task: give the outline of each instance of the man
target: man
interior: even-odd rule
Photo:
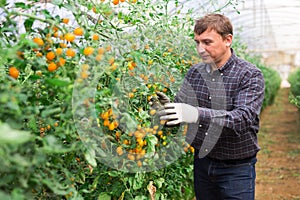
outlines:
[[[188,123],[188,128],[187,141],[195,148],[194,167],[194,187],[197,200],[201,199],[208,200],[234,199],[247,200],[254,200],[255,194],[255,182],[256,174],[255,169],[256,155],[260,148],[257,141],[257,133],[259,129],[259,116],[264,96],[264,79],[261,71],[252,64],[236,56],[231,46],[233,35],[233,30],[232,25],[229,19],[223,15],[217,14],[209,14],[196,21],[194,28],[194,38],[197,50],[203,62],[195,65],[187,72],[183,83],[175,98],[174,103],[168,103],[168,97],[158,92],[158,97],[164,105],[164,111],[160,113],[160,120],[167,120],[166,125],[175,125],[183,123]]]

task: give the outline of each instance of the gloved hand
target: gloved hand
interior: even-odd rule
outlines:
[[[170,102],[169,96],[168,98],[164,93],[160,92],[156,92],[157,96],[155,96],[151,98],[149,103],[151,108],[150,109],[150,116],[152,111],[154,114],[152,118],[152,123],[157,124],[162,124],[165,122],[161,121],[160,120],[160,115],[164,109],[164,106],[165,104]]]
[[[170,102],[169,96],[168,98],[164,93],[160,92],[156,92],[157,96],[158,97],[152,97],[149,104],[150,104],[151,108],[151,109],[158,110],[164,109],[163,106],[164,105],[167,103],[171,103]]]
[[[161,104],[164,105],[167,103],[170,103],[170,98],[167,96],[162,92],[156,92],[157,96],[158,99]]]
[[[164,107],[165,109],[161,111],[160,112],[160,120],[167,120],[166,125],[175,125],[179,124],[183,122],[188,123],[196,123],[198,119],[199,115],[198,110],[196,107],[183,103],[166,103]]]

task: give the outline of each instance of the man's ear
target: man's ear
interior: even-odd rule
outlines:
[[[226,45],[227,47],[231,46],[232,42],[233,36],[232,34],[227,34],[229,35],[226,35],[225,39]]]

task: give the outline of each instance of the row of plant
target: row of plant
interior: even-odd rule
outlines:
[[[186,144],[177,129],[166,129],[154,120],[155,111],[151,110],[150,101],[157,91],[164,92],[172,98],[184,73],[198,58],[189,34],[192,21],[190,17],[182,18],[168,15],[165,10],[171,3],[174,7],[178,2],[161,1],[154,4],[150,1],[102,1],[96,2],[88,1],[53,1],[60,13],[72,13],[73,19],[51,13],[43,4],[37,4],[33,0],[26,3],[17,3],[9,6],[1,5],[5,17],[1,29],[1,70],[1,113],[1,140],[0,199],[147,199],[151,196],[157,199],[170,199],[174,198],[189,199],[193,198],[192,181],[192,157],[193,149]],[[26,32],[20,33],[20,28],[23,24]],[[19,25],[20,17],[25,21]]]
[[[288,78],[289,83],[291,84],[290,93],[290,102],[297,106],[299,109],[300,107],[300,69],[298,68],[290,74]]]
[[[233,43],[233,48],[236,49],[237,55],[249,61],[258,67],[262,72],[264,77],[265,85],[265,94],[263,103],[262,110],[267,106],[273,103],[276,96],[281,83],[281,78],[278,72],[275,70],[269,67],[263,63],[259,54],[252,53],[248,53],[247,49],[247,45],[242,43],[238,36],[236,41],[237,42]]]
[[[60,13],[72,13],[73,19],[51,13],[45,6],[34,1],[20,2],[8,5],[4,1],[0,1],[1,11],[0,48],[0,103],[0,199],[148,199],[152,197],[156,199],[192,199],[194,195],[193,188],[193,148],[184,142],[185,127],[166,128],[155,117],[155,111],[149,102],[155,101],[157,91],[163,92],[173,99],[186,71],[192,65],[199,62],[192,36],[193,21],[189,13],[173,15],[168,14],[169,7],[176,8],[180,14],[181,4],[177,1],[111,1],[52,1],[53,5],[60,9]],[[237,38],[233,46],[240,55],[250,60],[263,69],[266,79],[267,98],[265,104],[270,104],[271,95],[275,96],[276,75],[260,65],[258,59],[246,53],[246,49]],[[25,32],[20,32],[20,25],[24,26]]]

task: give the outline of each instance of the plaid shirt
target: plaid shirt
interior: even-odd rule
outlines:
[[[222,160],[241,159],[253,156],[258,152],[260,148],[257,141],[257,135],[259,128],[259,116],[264,96],[264,79],[260,70],[255,66],[249,62],[237,57],[231,48],[232,55],[225,65],[218,70],[212,71],[210,65],[202,63],[193,66],[187,73],[180,89],[175,98],[175,102],[180,102],[189,104],[197,107],[199,112],[199,118],[198,123],[188,125],[187,141],[204,156]]]

